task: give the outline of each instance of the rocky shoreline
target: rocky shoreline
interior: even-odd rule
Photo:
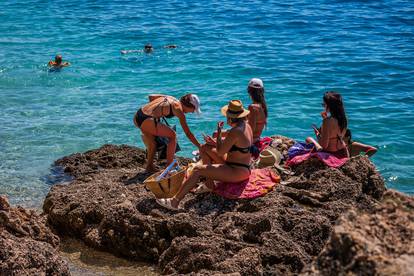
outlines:
[[[60,240],[58,236],[54,234],[46,224],[46,217],[38,215],[34,210],[27,210],[21,207],[11,207],[5,196],[0,196],[0,275],[70,275],[68,265],[61,257],[58,252]]]
[[[295,274],[316,275],[356,274],[361,275],[411,275],[414,261],[414,201],[412,197],[386,189],[382,178],[368,158],[360,156],[353,158],[339,169],[328,168],[315,159],[293,168],[294,176],[282,175],[283,182],[266,196],[252,200],[227,200],[213,194],[187,195],[183,203],[185,210],[169,211],[157,205],[153,196],[143,187],[142,182],[147,176],[143,171],[145,156],[143,150],[129,146],[106,145],[98,149],[76,154],[57,160],[55,165],[60,166],[75,179],[68,184],[54,185],[44,201],[43,209],[48,223],[58,235],[75,237],[90,246],[132,260],[144,261],[158,265],[161,274],[212,274],[235,273],[242,275],[291,275]],[[274,137],[279,150],[285,155],[293,141],[284,137]],[[188,163],[188,159],[180,159],[181,163]]]

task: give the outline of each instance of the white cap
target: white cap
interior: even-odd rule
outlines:
[[[194,112],[197,114],[201,114],[200,103],[200,101],[197,95],[193,94],[191,94],[190,101],[190,102],[195,108]]]
[[[264,85],[262,80],[258,78],[253,78],[249,81],[248,86],[248,87],[259,88],[264,88]]]

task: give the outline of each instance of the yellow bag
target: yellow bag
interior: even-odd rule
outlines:
[[[155,173],[147,178],[144,182],[145,188],[151,190],[154,195],[158,198],[170,198],[174,196],[178,191],[182,184],[186,171],[186,167],[182,167],[179,171],[173,174],[158,181],[156,181],[157,176],[159,176],[163,171]]]

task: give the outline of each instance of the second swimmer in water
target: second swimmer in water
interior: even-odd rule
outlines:
[[[164,117],[166,118],[177,117],[188,139],[199,149],[201,145],[190,130],[186,121],[185,113],[195,113],[200,114],[200,101],[196,94],[189,94],[182,96],[179,100],[171,96],[165,95],[149,95],[149,103],[139,108],[134,117],[134,123],[141,131],[143,135],[143,140],[147,150],[147,164],[146,171],[151,172],[155,170],[153,163],[156,150],[155,136],[167,137],[169,140],[167,147],[167,163],[170,164],[173,160],[176,148],[176,141],[177,143],[176,133],[173,129],[160,122],[160,118]]]

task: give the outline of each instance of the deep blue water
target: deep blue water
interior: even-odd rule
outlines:
[[[254,76],[264,79],[269,110],[269,125],[264,134],[281,134],[302,140],[313,133],[311,123],[319,123],[323,91],[336,90],[343,94],[351,128],[355,139],[379,147],[379,151],[373,160],[386,180],[388,187],[414,194],[414,126],[413,121],[414,91],[414,1],[321,1],[299,0],[283,4],[273,1],[170,1],[58,1],[4,1],[0,2],[0,193],[9,195],[13,203],[39,207],[50,186],[48,175],[52,162],[65,155],[98,147],[105,143],[142,145],[138,130],[134,128],[131,118],[138,107],[146,102],[148,93],[167,93],[178,97],[187,92],[197,93],[202,101],[203,116],[199,118],[192,115],[188,117],[190,127],[201,140],[201,132],[213,131],[216,120],[221,119],[219,108],[230,99],[240,98],[247,104],[249,100],[246,90],[248,80]],[[46,64],[58,52],[73,65],[58,72],[48,72]],[[138,53],[121,56],[120,49],[141,49],[145,43],[152,43],[156,50],[150,55]],[[192,147],[179,128],[179,139],[185,155],[192,151]],[[177,44],[179,48],[168,50],[161,48],[167,44]]]

